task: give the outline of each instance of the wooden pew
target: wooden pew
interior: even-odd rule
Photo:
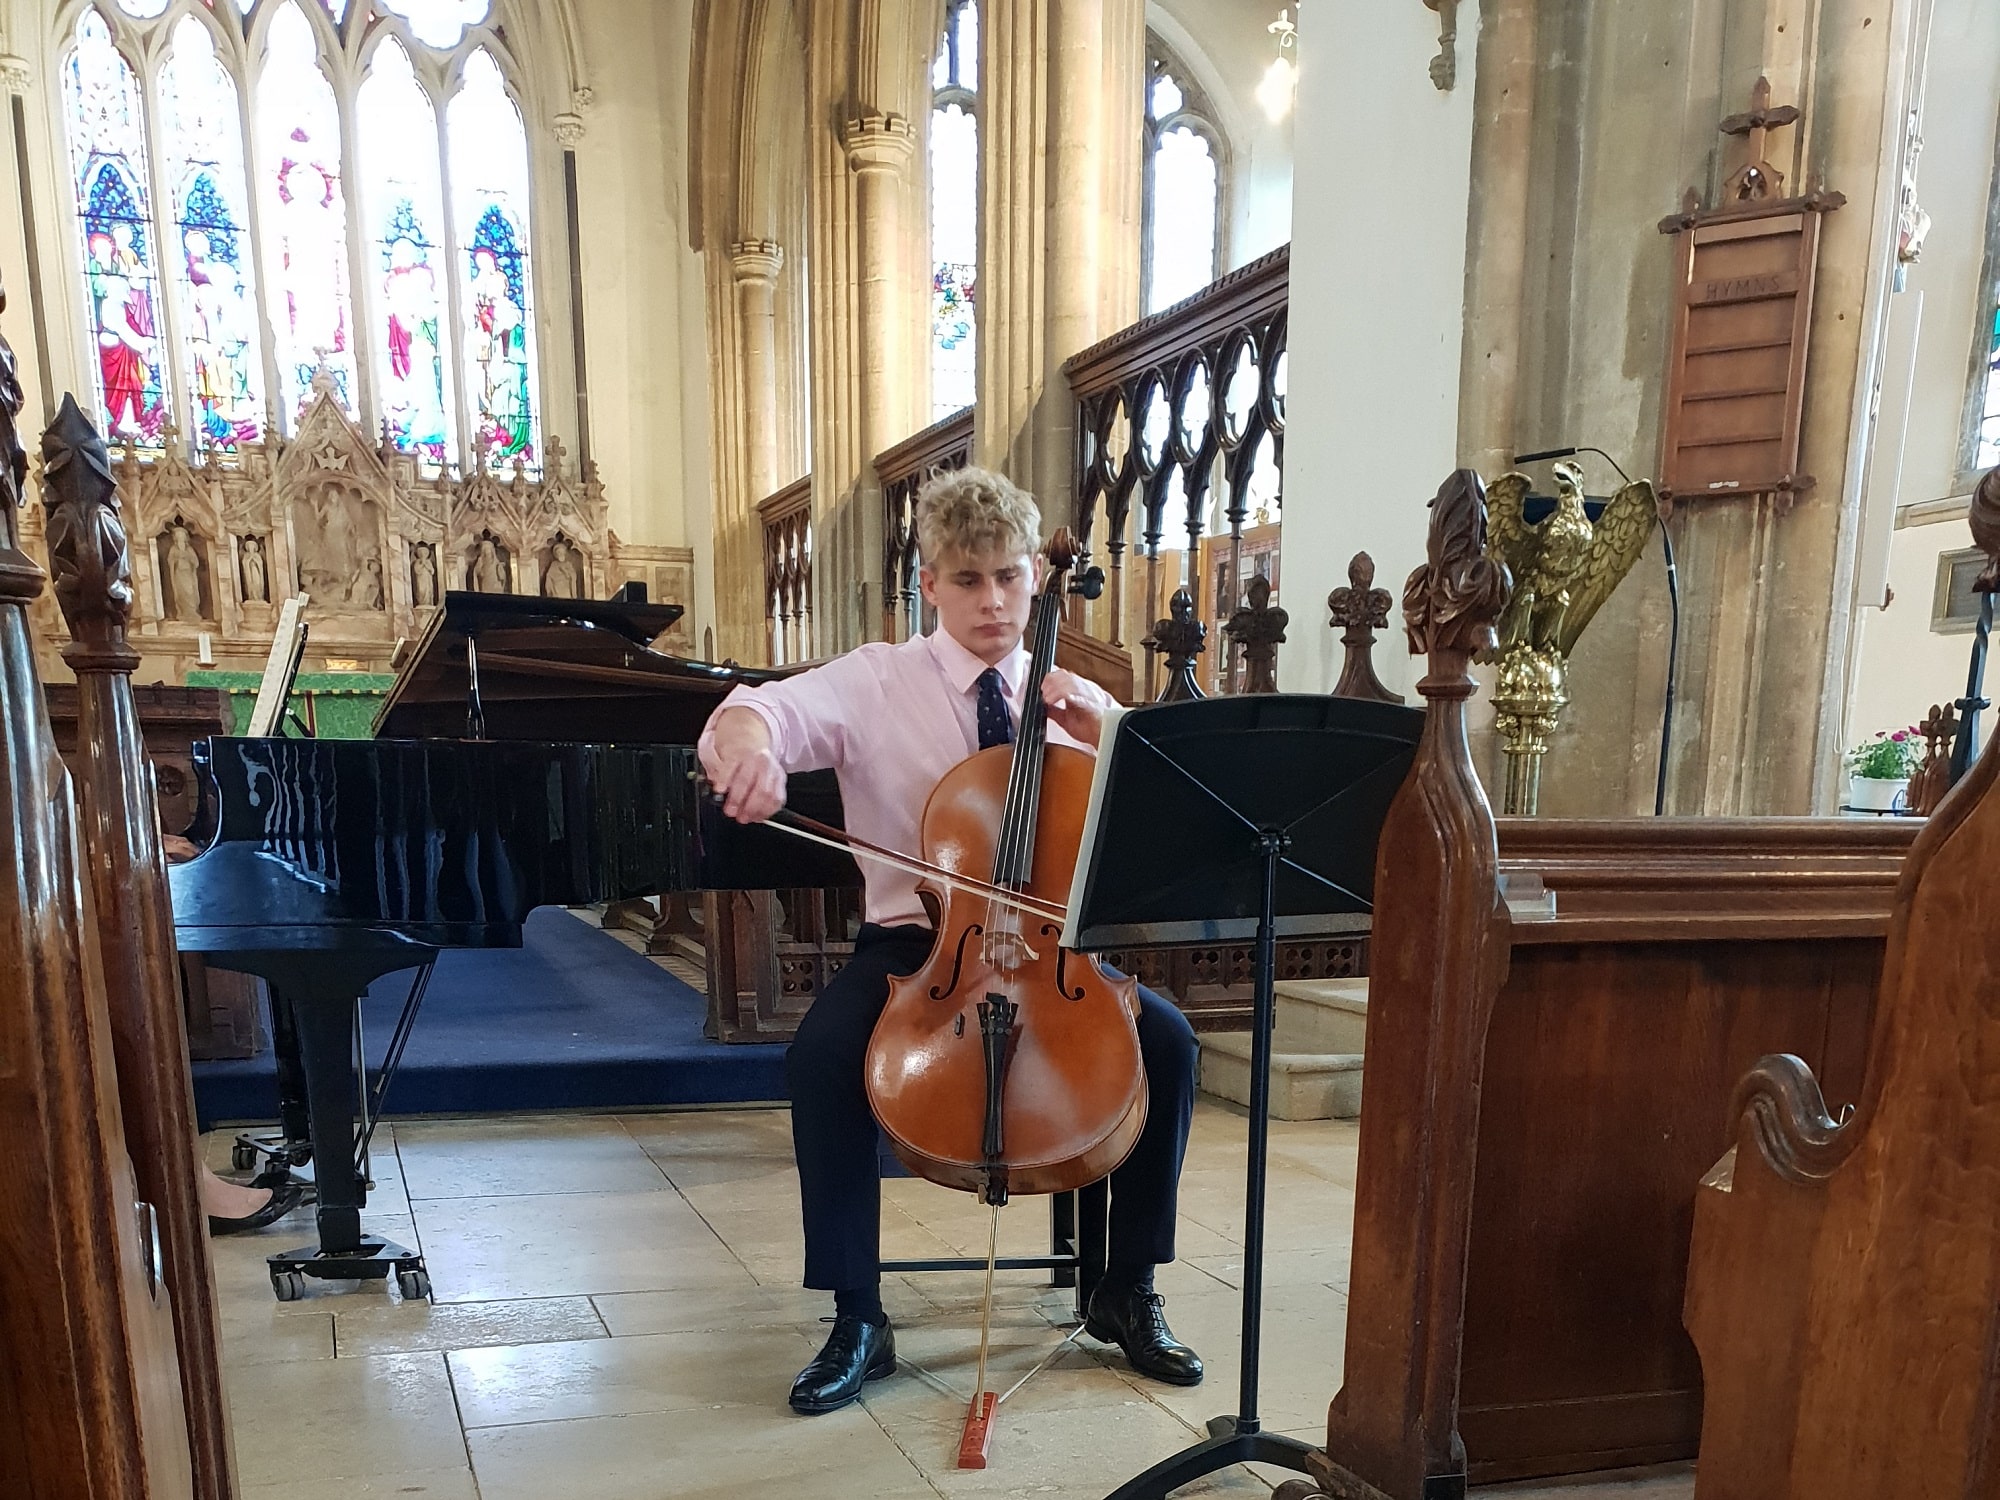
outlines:
[[[1696,1476],[1696,1500],[1936,1500],[2000,1496],[2000,1388],[2000,1019],[2000,749],[1990,737],[1980,761],[1941,801],[1910,854],[1897,894],[1864,1082],[1857,1094],[1798,1054],[1767,1056],[1743,1077],[1730,1116],[1734,1145],[1704,1180],[1696,1202],[1686,1315],[1709,1387]],[[1974,499],[1974,533],[1990,552],[1985,589],[2000,581],[2000,470],[1984,479]],[[1838,1100],[1854,1099],[1854,1112],[1842,1120]]]
[[[1679,1318],[1696,1181],[1727,1142],[1726,1105],[1741,1071],[1774,1046],[1803,1054],[1857,1087],[1897,871],[1915,828],[1907,820],[1507,820],[1496,826],[1466,749],[1462,714],[1475,687],[1466,667],[1506,593],[1484,566],[1477,478],[1461,473],[1435,501],[1429,561],[1403,595],[1413,643],[1431,657],[1420,690],[1431,716],[1417,762],[1383,832],[1373,933],[1367,1095],[1361,1125],[1343,1383],[1329,1410],[1328,1440],[1307,1492],[1365,1500],[1442,1500],[1473,1483],[1692,1457],[1700,1427],[1700,1373]]]
[[[0,794],[9,812],[0,830],[0,1063],[0,1270],[0,1494],[25,1500],[184,1500],[193,1484],[182,1406],[171,1298],[157,1271],[154,1209],[137,1191],[120,1105],[105,987],[91,935],[92,911],[79,872],[75,808],[44,708],[27,613],[47,580],[17,545],[25,466],[16,431],[22,400],[12,351],[0,339],[0,703],[6,730],[0,750]],[[87,548],[92,567],[123,564],[122,546],[113,555]]]
[[[218,1313],[207,1226],[197,1190],[198,1148],[179,966],[166,878],[157,782],[130,679],[141,658],[126,636],[132,604],[127,543],[106,445],[72,400],[67,400],[43,441],[47,537],[57,599],[71,638],[61,652],[75,675],[76,749],[69,759],[77,795],[79,834],[95,917],[94,939],[104,980],[125,1132],[141,1197],[155,1206],[164,1283],[171,1298],[196,1500],[231,1500],[238,1488],[222,1377]]]

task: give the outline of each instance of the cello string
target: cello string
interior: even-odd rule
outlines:
[[[768,826],[801,840],[854,855],[935,880],[939,883],[1036,915],[1058,920],[1066,918],[1066,907],[946,870],[917,858],[852,838],[835,839],[789,821],[780,822],[773,818]],[[796,815],[783,813],[787,820]]]

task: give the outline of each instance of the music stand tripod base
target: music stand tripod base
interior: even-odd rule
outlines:
[[[365,1237],[354,1248],[338,1251],[324,1251],[315,1246],[305,1246],[266,1257],[274,1293],[280,1301],[296,1301],[303,1296],[305,1278],[346,1281],[386,1279],[393,1270],[405,1301],[427,1300],[432,1290],[423,1256],[388,1240]]]
[[[1277,938],[1359,934],[1369,928],[1376,847],[1389,805],[1406,779],[1426,717],[1422,711],[1374,702],[1314,695],[1259,695],[1181,702],[1108,715],[1062,943],[1081,952],[1255,940],[1255,976],[1247,1159],[1240,1387],[1237,1413],[1210,1420],[1208,1438],[1154,1465],[1113,1491],[1108,1500],[1158,1500],[1206,1475],[1246,1462],[1262,1462],[1309,1474],[1318,1451],[1302,1441],[1263,1431],[1258,1411],[1263,1251]]]

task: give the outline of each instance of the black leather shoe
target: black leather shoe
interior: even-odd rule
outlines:
[[[250,1214],[239,1218],[228,1218],[211,1215],[207,1217],[211,1234],[216,1236],[253,1232],[269,1226],[301,1207],[305,1199],[305,1184],[294,1181],[269,1184],[270,1197],[264,1205]]]
[[[795,1379],[789,1398],[793,1411],[808,1415],[827,1413],[849,1405],[860,1396],[865,1382],[882,1379],[894,1372],[896,1360],[893,1330],[887,1323],[874,1324],[856,1313],[836,1316],[831,1333],[817,1356]]]
[[[1201,1383],[1205,1369],[1198,1355],[1174,1337],[1163,1315],[1163,1297],[1150,1289],[1106,1281],[1095,1287],[1086,1312],[1085,1331],[1093,1338],[1119,1346],[1136,1372],[1149,1378],[1173,1385],[1190,1386]]]

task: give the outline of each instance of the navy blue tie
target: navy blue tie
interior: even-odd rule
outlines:
[[[997,668],[988,667],[977,679],[978,691],[977,723],[979,749],[1012,744],[1014,737],[1013,721],[1004,694],[1002,677]]]

